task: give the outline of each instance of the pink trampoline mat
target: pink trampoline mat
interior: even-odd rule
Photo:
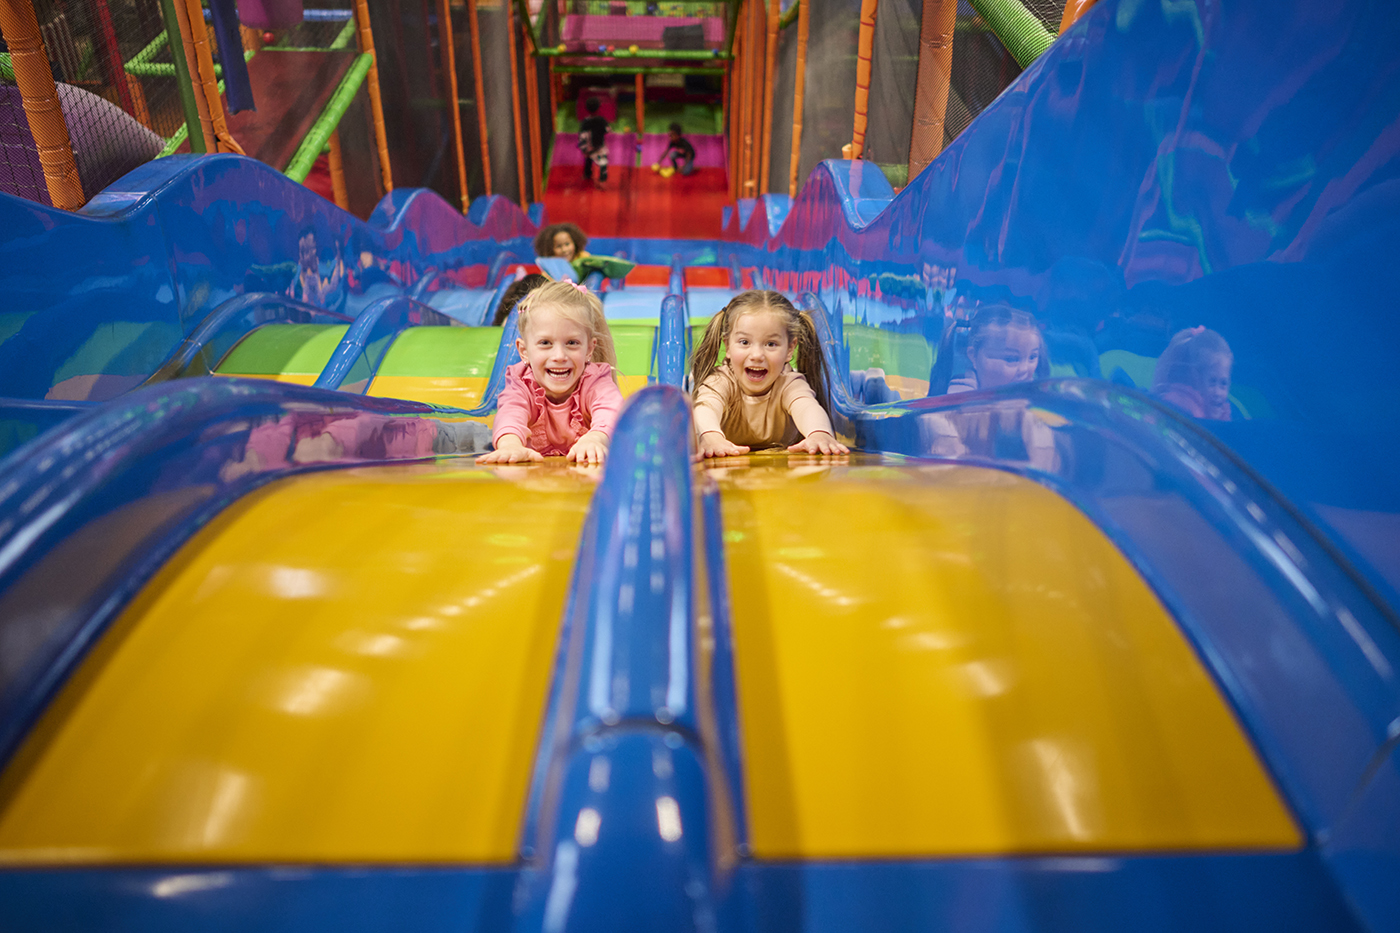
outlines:
[[[579,43],[586,47],[609,45],[625,48],[632,43],[644,48],[661,48],[664,28],[702,24],[706,45],[717,46],[725,39],[725,21],[720,18],[650,16],[567,15],[564,20],[561,36],[564,42],[572,44]]]
[[[634,165],[636,138],[634,133],[608,133],[606,139],[610,165]],[[562,134],[556,140],[551,161],[553,166],[581,166],[585,160],[581,150],[577,148],[577,138]]]

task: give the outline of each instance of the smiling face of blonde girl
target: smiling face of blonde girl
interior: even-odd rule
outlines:
[[[575,391],[597,344],[596,340],[581,323],[548,307],[531,309],[527,328],[517,340],[517,347],[521,356],[529,365],[536,383],[544,389],[547,398],[554,402],[562,402]]]

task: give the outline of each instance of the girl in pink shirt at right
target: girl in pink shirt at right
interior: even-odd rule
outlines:
[[[584,287],[567,281],[546,284],[529,293],[519,304],[517,348],[523,360],[506,369],[506,382],[499,398],[492,439],[495,450],[477,459],[480,463],[536,462],[547,456],[563,456],[578,463],[601,464],[606,458],[610,437],[623,401],[615,376],[616,354],[600,300]]]

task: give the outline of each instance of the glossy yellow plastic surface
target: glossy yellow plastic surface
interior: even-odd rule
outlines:
[[[131,605],[62,693],[0,782],[0,863],[507,862],[514,858],[578,535],[597,474],[559,464],[491,470],[454,457],[431,464],[322,472],[282,481],[237,503],[187,544]]]
[[[760,858],[853,858],[1299,847],[1300,834],[1222,697],[1171,618],[1121,554],[1081,513],[1052,491],[1009,474],[979,468],[905,464],[854,455],[846,465],[763,454],[710,468],[721,482],[752,850]]]
[[[371,396],[404,399],[471,410],[480,404],[489,380],[486,376],[440,377],[379,375],[374,378],[366,394]]]
[[[309,386],[314,385],[319,376],[319,373],[282,373],[270,374],[252,373],[254,374],[217,372],[212,375],[228,377],[251,379],[262,379],[292,384]]]

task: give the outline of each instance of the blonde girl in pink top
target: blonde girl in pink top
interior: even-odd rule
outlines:
[[[539,462],[546,456],[563,456],[578,463],[601,464],[606,458],[610,436],[623,402],[614,373],[616,354],[600,300],[585,288],[570,282],[553,282],[531,291],[519,304],[517,348],[523,360],[506,369],[506,382],[499,397],[492,438],[495,450],[477,459],[483,463]]]

